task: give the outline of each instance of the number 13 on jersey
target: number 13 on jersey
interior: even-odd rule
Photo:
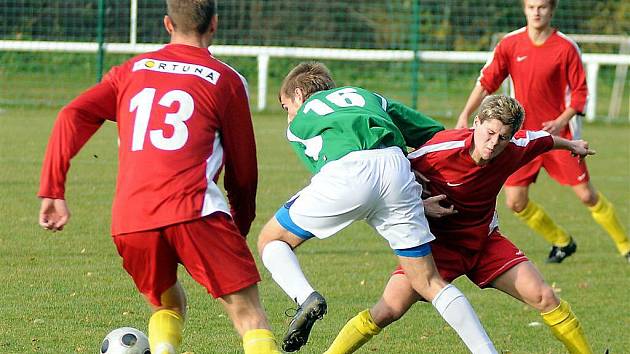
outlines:
[[[172,90],[163,95],[159,100],[158,104],[167,108],[171,107],[175,102],[179,103],[179,109],[173,113],[168,113],[162,118],[164,123],[173,126],[173,134],[169,137],[165,137],[162,129],[149,130],[149,139],[152,145],[159,149],[171,151],[180,149],[185,145],[188,139],[188,128],[185,123],[192,115],[194,111],[194,100],[190,94],[181,90]],[[145,88],[130,100],[129,113],[136,112],[133,128],[132,144],[131,151],[143,151],[146,138],[149,121],[152,117],[152,111],[153,105],[156,99],[156,88]]]

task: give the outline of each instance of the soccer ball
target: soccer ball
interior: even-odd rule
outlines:
[[[135,328],[127,327],[123,327],[121,328],[115,329],[108,334],[104,339],[101,346],[100,353],[105,354],[150,354],[150,348],[148,339],[145,334]]]

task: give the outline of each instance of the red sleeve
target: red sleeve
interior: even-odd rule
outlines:
[[[552,135],[544,131],[534,131],[520,130],[513,136],[512,142],[520,149],[522,156],[518,168],[526,164],[541,154],[551,150],[554,144]]]
[[[53,127],[46,150],[41,173],[40,186],[38,196],[59,199],[64,199],[66,175],[70,167],[70,161],[95,132],[99,129],[105,119],[114,119],[116,110],[116,96],[114,88],[108,79],[103,81],[84,92],[61,110]]]
[[[586,78],[580,54],[577,48],[571,46],[567,59],[567,68],[568,81],[571,94],[571,99],[570,106],[579,113],[584,113],[588,92],[586,82]]]
[[[508,75],[508,62],[504,54],[505,50],[505,44],[502,40],[495,48],[493,52],[492,57],[481,70],[481,74],[478,81],[488,93],[492,93],[496,91],[507,77]]]
[[[255,217],[257,182],[258,178],[256,148],[251,114],[249,108],[249,103],[245,85],[237,78],[238,84],[234,85],[231,97],[221,118],[221,134],[225,155],[225,168],[224,185],[230,205],[232,216],[235,223],[243,236],[248,234],[251,224]]]

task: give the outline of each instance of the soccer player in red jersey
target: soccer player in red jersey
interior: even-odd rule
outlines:
[[[171,38],[170,43],[159,50],[137,56],[111,69],[101,82],[80,95],[60,111],[51,134],[43,164],[39,194],[41,201],[39,224],[47,230],[62,231],[70,216],[64,195],[66,178],[71,159],[107,119],[117,124],[119,141],[119,165],[116,191],[113,203],[112,235],[124,267],[154,311],[149,322],[149,337],[152,353],[176,353],[180,344],[186,309],[186,295],[177,277],[178,263],[182,264],[195,280],[223,304],[237,331],[243,338],[244,353],[279,353],[258,295],[257,284],[260,277],[245,238],[255,215],[255,200],[257,185],[256,149],[245,79],[232,68],[212,56],[208,49],[217,28],[216,3],[212,0],[167,0],[167,13],[163,23]],[[230,206],[216,184],[221,168],[225,169],[224,184]]]
[[[464,275],[480,287],[493,287],[537,309],[552,332],[571,353],[592,353],[580,323],[565,300],[560,300],[536,268],[519,249],[500,233],[496,211],[496,198],[503,184],[510,174],[539,155],[553,149],[562,149],[582,157],[593,153],[586,142],[580,140],[572,141],[541,131],[518,131],[524,116],[523,108],[512,98],[500,94],[486,97],[482,104],[472,129],[446,130],[438,133],[419,149],[409,154],[413,168],[427,180],[427,189],[432,196],[444,195],[453,212],[440,218],[428,217],[429,226],[436,238],[431,244],[434,259],[441,276],[448,282]],[[373,307],[360,313],[345,325],[326,354],[352,353],[383,328],[401,317],[416,302],[422,299],[414,292],[399,266],[391,277],[379,302]],[[429,217],[431,210],[430,205],[425,205]]]
[[[329,70],[321,63],[300,63],[288,73],[281,86],[279,98],[288,120],[287,137],[300,158],[315,174],[310,183],[282,206],[263,228],[258,239],[258,246],[262,261],[274,280],[298,306],[282,341],[282,350],[294,353],[307,343],[313,325],[327,313],[327,300],[314,289],[303,272],[294,250],[308,240],[328,238],[355,221],[364,220],[387,240],[415,291],[430,302],[441,316],[458,334],[466,346],[484,354],[498,354],[467,299],[457,288],[441,279],[430,252],[430,241],[435,238],[430,232],[420,199],[422,188],[411,171],[410,164],[404,153],[407,146],[421,145],[443,127],[440,123],[399,103],[358,87],[347,86],[337,88]]]
[[[523,105],[527,116],[523,125],[524,130],[545,130],[551,134],[570,139],[580,139],[580,117],[572,118],[583,113],[587,98],[586,80],[578,46],[562,33],[551,27],[551,20],[557,4],[555,0],[522,0],[527,26],[506,35],[495,48],[492,57],[482,70],[479,79],[458,119],[456,128],[466,128],[468,119],[485,96],[497,90],[508,74],[512,79],[516,99]],[[573,159],[567,151],[553,151],[540,156],[516,172],[506,181],[505,188],[507,205],[525,223],[553,245],[547,261],[551,263],[559,263],[576,251],[577,246],[567,231],[555,223],[540,205],[529,199],[529,186],[535,182],[540,169],[544,168],[552,178],[562,185],[570,185],[580,201],[588,207],[594,220],[606,230],[615,243],[620,254],[630,261],[630,242],[613,206],[591,183],[586,163]]]

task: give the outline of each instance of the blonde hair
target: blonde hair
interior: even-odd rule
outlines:
[[[203,34],[208,30],[211,20],[217,13],[216,1],[212,0],[167,0],[167,14],[171,19],[174,27],[176,31],[186,34],[194,32],[198,34]]]
[[[295,90],[298,89],[302,90],[304,101],[306,99],[316,92],[335,88],[335,84],[333,80],[330,72],[326,66],[319,62],[304,62],[299,64],[289,72],[283,81],[280,89],[279,96],[283,96],[293,99],[295,95]]]
[[[519,130],[525,117],[525,111],[519,102],[514,98],[503,95],[490,95],[483,100],[478,111],[477,116],[480,123],[482,123],[487,120],[497,119],[505,125],[509,125],[512,129],[512,135]]]

